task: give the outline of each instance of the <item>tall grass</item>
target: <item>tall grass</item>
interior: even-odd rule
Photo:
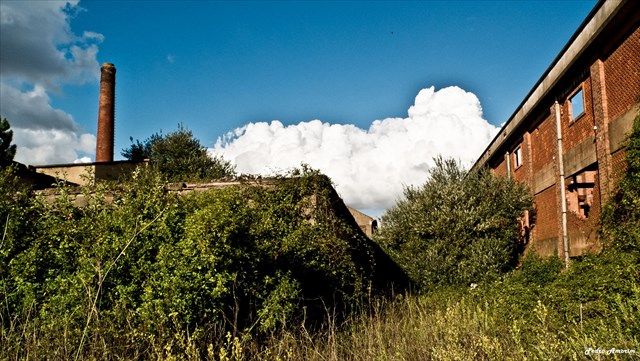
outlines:
[[[406,295],[372,304],[369,311],[350,320],[341,329],[332,325],[320,334],[311,335],[303,329],[282,334],[269,340],[269,345],[253,354],[256,359],[319,360],[514,360],[586,359],[590,350],[635,350],[635,356],[640,358],[640,286],[636,255],[607,254],[576,262],[571,269],[549,280],[532,271],[517,271],[500,281],[475,288],[442,290],[426,295]],[[631,354],[612,354],[609,359],[627,359]],[[594,290],[580,289],[586,281],[598,288]]]
[[[239,360],[502,360],[598,359],[604,355],[585,355],[590,350],[635,350],[635,354],[609,354],[606,359],[626,359],[640,355],[640,255],[608,251],[573,262],[568,270],[562,271],[555,260],[527,259],[522,268],[507,275],[502,280],[474,287],[446,288],[422,295],[402,294],[386,299],[374,299],[356,315],[340,322],[327,310],[327,322],[321,331],[311,332],[301,323],[259,339],[249,333],[232,335],[215,331],[216,337],[195,337],[187,332],[172,331],[174,336],[159,342],[136,343],[134,339],[104,337],[119,331],[95,332],[86,340],[78,359]],[[61,333],[47,333],[25,310],[26,314],[7,322],[0,335],[0,359],[73,359],[79,347],[70,334],[83,331],[70,329]],[[107,330],[110,326],[97,319],[95,327]],[[63,325],[69,320],[62,319],[58,322]],[[204,347],[201,343],[205,338],[208,342]],[[131,335],[126,329],[122,334]]]

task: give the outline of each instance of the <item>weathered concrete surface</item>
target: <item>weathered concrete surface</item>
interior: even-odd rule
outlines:
[[[554,185],[555,183],[555,170],[553,162],[549,162],[541,168],[538,172],[533,174],[533,191],[535,195]]]
[[[358,225],[365,234],[370,238],[372,238],[374,233],[376,232],[378,227],[376,219],[365,214],[361,212],[354,208],[347,206],[350,213]]]
[[[569,176],[587,167],[588,166],[597,162],[595,143],[595,137],[591,136],[583,140],[564,154],[564,164],[565,176]]]
[[[640,103],[636,103],[631,109],[621,116],[610,122],[608,132],[609,132],[610,150],[613,153],[622,148],[632,129],[634,120],[640,113]]]
[[[57,165],[37,166],[34,167],[36,172],[48,175],[59,179],[79,185],[87,185],[91,184],[97,180],[117,180],[121,177],[133,172],[137,166],[144,165],[144,162],[116,161],[117,162],[99,163],[61,164]]]

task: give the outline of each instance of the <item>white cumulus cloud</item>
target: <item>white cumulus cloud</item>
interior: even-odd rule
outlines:
[[[85,156],[79,158],[83,154],[93,154],[95,150],[96,137],[92,134],[79,134],[69,131],[54,129],[28,129],[16,127],[11,129],[14,131],[14,142],[19,145],[16,152],[15,160],[23,163],[39,165],[46,164],[69,163],[79,161],[86,163],[91,159]]]
[[[219,138],[210,152],[215,155],[220,155],[236,164],[237,170],[243,173],[269,175],[282,172],[305,163],[320,170],[332,178],[338,191],[347,204],[376,213],[391,206],[400,197],[404,185],[417,185],[426,181],[428,169],[433,165],[433,158],[439,155],[456,158],[466,165],[470,165],[479,155],[497,132],[498,128],[483,119],[480,101],[474,94],[453,86],[437,90],[432,87],[421,90],[416,97],[415,102],[408,110],[408,117],[376,120],[365,130],[354,125],[330,124],[316,119],[286,126],[279,121],[250,123]]]
[[[102,34],[86,31],[80,36],[71,32],[70,21],[80,9],[77,0],[69,1],[0,1],[0,116],[7,118],[14,132],[14,142],[17,146],[16,160],[28,164],[38,164],[70,162],[80,158],[84,159],[94,153],[95,136],[82,132],[70,114],[51,105],[49,94],[52,90],[57,92],[64,84],[80,84],[98,80],[99,66],[97,59],[98,45],[104,38]]]
[[[22,91],[0,81],[0,109],[2,109],[2,116],[8,118],[12,127],[20,127],[30,129],[57,129],[71,131],[76,130],[77,126],[71,115],[59,109],[53,108],[50,103],[50,99],[45,89],[39,85],[35,85],[33,89],[29,91]]]
[[[88,31],[79,36],[73,33],[70,26],[70,21],[74,14],[79,11],[78,1],[2,1],[0,5],[0,70],[3,78],[15,78],[21,81],[44,84],[50,86],[60,82],[68,82],[81,83],[95,79],[99,73],[99,66],[95,56],[97,49],[96,42],[102,42],[103,35]]]

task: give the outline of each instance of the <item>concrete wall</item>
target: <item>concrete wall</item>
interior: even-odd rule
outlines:
[[[363,232],[370,238],[372,238],[373,234],[377,232],[377,222],[374,218],[367,215],[351,207],[348,207],[349,212],[353,217],[355,221]]]
[[[87,185],[97,180],[116,180],[133,172],[137,166],[144,165],[144,163],[124,161],[116,161],[118,162],[100,163],[66,164],[47,166],[35,166],[36,172],[48,175],[78,185]]]
[[[44,174],[79,185],[85,185],[93,181],[94,177],[94,166],[87,164],[77,165],[68,165],[52,166],[40,167],[36,166],[35,168],[38,173]]]

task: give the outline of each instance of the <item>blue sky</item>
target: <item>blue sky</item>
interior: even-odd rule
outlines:
[[[242,173],[272,174],[306,163],[329,175],[347,203],[376,214],[392,205],[406,186],[424,183],[436,155],[456,158],[467,166],[475,160],[498,131],[594,6],[596,0],[582,1],[311,2],[103,1],[34,1],[0,1],[0,113],[10,121],[18,149],[16,160],[30,164],[49,164],[94,159],[100,62],[113,62],[117,68],[116,107],[116,160],[131,138],[144,139],[156,131],[172,132],[180,122],[188,128],[215,154],[232,161]],[[215,142],[230,131],[235,135]]]
[[[438,88],[454,84],[476,94],[481,102],[486,120],[498,125],[507,119],[593,6],[595,1],[419,2],[248,2],[120,2],[89,1],[79,3],[83,9],[70,23],[76,33],[88,30],[103,34],[106,39],[100,45],[98,60],[113,62],[117,68],[117,150],[129,144],[128,137],[143,138],[160,129],[171,130],[180,122],[185,123],[208,147],[223,133],[249,122],[278,119],[287,124],[318,118],[331,123],[351,123],[366,128],[372,120],[405,115],[419,89],[433,85]],[[87,132],[96,132],[97,87],[95,82],[82,86],[66,86],[62,93],[53,96],[53,104],[70,113]]]

